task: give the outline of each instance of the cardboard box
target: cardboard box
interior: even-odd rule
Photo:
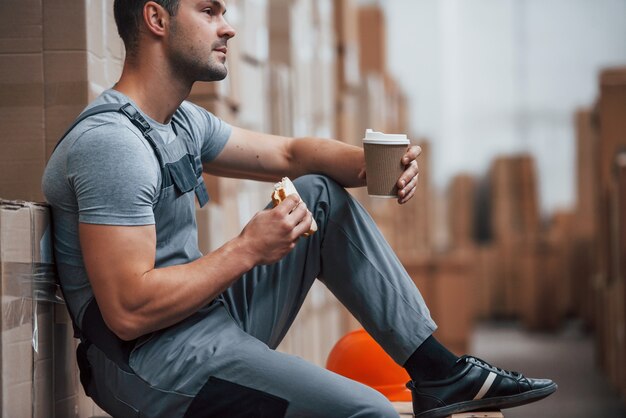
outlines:
[[[482,245],[476,248],[476,254],[475,285],[473,289],[474,293],[474,301],[475,315],[477,319],[489,319],[493,317],[492,307],[497,296],[494,294],[495,285],[500,278],[497,269],[497,253],[493,245]]]
[[[596,164],[598,141],[597,134],[593,124],[593,114],[591,110],[587,109],[581,109],[576,112],[575,118],[576,130],[576,141],[577,169],[576,173],[577,181],[577,190],[576,209],[577,215],[576,230],[579,237],[590,238],[596,233],[596,225],[598,190],[597,188],[598,168]]]
[[[61,137],[87,104],[88,100],[88,54],[86,50],[80,51],[44,51],[45,106],[46,162]]]
[[[234,24],[241,42],[241,52],[244,57],[254,62],[261,63],[267,62],[269,54],[268,19],[268,0],[238,0],[235,2],[229,2],[228,7],[229,8],[228,19],[231,19],[230,14],[233,7],[236,12],[239,24]]]
[[[626,152],[622,152],[616,156],[616,174],[617,208],[616,213],[618,217],[617,224],[618,224],[616,242],[617,246],[616,251],[616,259],[618,260],[617,271],[618,269],[616,300],[619,304],[618,308],[619,310],[617,318],[618,334],[618,353],[621,373],[618,386],[621,390],[622,394],[626,396]]]
[[[362,140],[365,132],[359,128],[359,108],[358,95],[351,93],[343,93],[337,97],[336,110],[336,138],[351,145],[362,146]]]
[[[597,249],[599,274],[606,280],[616,276],[616,262],[611,242],[614,228],[611,224],[613,217],[612,213],[615,191],[615,156],[626,144],[626,120],[623,116],[626,111],[626,67],[606,69],[600,75],[600,95],[598,103],[599,140],[598,155],[599,181],[598,192],[599,196],[598,205],[599,216]]]
[[[0,195],[5,198],[14,199],[41,200],[42,196],[40,184],[45,162],[44,129],[44,111],[43,61],[41,52],[32,54],[0,54],[0,80],[2,80],[3,104],[0,108],[0,123],[3,127],[2,138],[0,142]]]
[[[1,381],[2,416],[8,418],[18,417],[41,418],[87,418],[97,415],[107,415],[85,395],[79,382],[75,353],[77,341],[73,337],[73,329],[65,306],[58,297],[53,264],[49,210],[46,205],[21,201],[10,201],[0,200],[0,276],[2,291],[2,325],[1,344],[2,364]]]
[[[2,291],[2,332],[1,336],[2,366],[2,417],[49,417],[53,408],[52,341],[54,274],[48,210],[45,206],[31,203],[0,200],[0,276]]]
[[[444,346],[459,355],[466,353],[474,322],[473,302],[468,297],[474,285],[473,259],[469,254],[450,254],[433,257],[428,257],[417,260],[410,264],[405,264],[407,271],[420,291],[431,313],[432,317],[438,326],[435,336]]]
[[[600,163],[600,178],[603,189],[608,188],[613,178],[614,157],[621,147],[626,146],[626,118],[623,117],[626,111],[626,67],[605,69],[600,75],[599,117]]]
[[[534,162],[531,156],[523,154],[514,156],[500,157],[494,160],[490,169],[490,178],[492,221],[492,229],[494,237],[497,241],[513,241],[523,238],[531,238],[537,235],[539,228],[539,218],[538,197]]]
[[[386,32],[385,17],[382,9],[377,5],[359,7],[358,12],[359,56],[360,71],[364,74],[372,72],[385,75],[387,58],[386,53]]]
[[[334,8],[335,36],[336,64],[336,80],[337,92],[350,91],[358,90],[361,80],[361,75],[359,65],[359,22],[356,2],[353,0],[337,0],[333,2]]]
[[[330,137],[334,135],[334,102],[335,90],[334,43],[332,31],[328,31],[331,8],[327,1],[295,0],[270,1],[270,60],[273,65],[282,65],[288,67],[292,81],[291,96],[293,136],[307,136]]]
[[[381,100],[386,94],[384,80],[382,74],[369,73],[361,79],[362,84],[359,93],[359,102],[360,106],[359,113],[360,117],[359,124],[359,130],[364,134],[365,130],[369,128],[378,131],[385,132],[387,124],[387,110],[385,100]]]
[[[43,28],[42,27],[42,0],[5,0],[0,3],[0,54],[29,53],[39,53],[42,49]]]
[[[448,213],[451,248],[466,248],[475,244],[474,235],[474,222],[475,214],[474,207],[475,201],[476,181],[473,176],[466,174],[459,174],[452,179],[448,189],[449,208]]]
[[[242,61],[240,68],[240,84],[238,88],[245,97],[238,110],[238,125],[243,128],[266,133],[269,129],[269,118],[267,70],[267,66],[263,64],[259,64],[247,61]]]
[[[550,226],[548,232],[548,239],[555,252],[555,275],[554,279],[555,290],[554,301],[560,310],[559,315],[563,317],[574,313],[575,285],[572,268],[574,252],[574,245],[575,240],[574,233],[576,223],[575,218],[575,214],[570,211],[560,210],[553,213]]]
[[[270,130],[272,134],[289,137],[293,136],[293,112],[292,77],[291,70],[286,64],[275,64],[271,63],[269,67],[269,95],[271,105]]]

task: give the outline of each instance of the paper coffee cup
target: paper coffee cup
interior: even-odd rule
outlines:
[[[386,134],[367,129],[363,143],[365,157],[367,186],[368,194],[373,197],[396,198],[398,193],[397,182],[405,169],[401,161],[407,150],[409,143],[407,136],[403,134]]]

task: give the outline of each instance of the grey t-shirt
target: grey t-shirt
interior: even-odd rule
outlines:
[[[144,225],[155,224],[153,208],[157,203],[161,186],[161,171],[155,153],[140,131],[130,121],[127,117],[118,112],[106,112],[87,118],[69,133],[50,158],[43,176],[43,192],[52,209],[56,263],[69,307],[80,324],[86,306],[93,295],[83,262],[78,233],[78,223],[114,225]],[[188,102],[183,102],[177,112],[186,130],[190,132],[203,162],[208,162],[216,158],[226,144],[232,130],[230,126],[202,108]],[[102,93],[88,108],[107,103],[130,103],[141,111],[132,100],[120,92],[111,89]],[[141,112],[153,129],[157,130],[165,144],[173,141],[176,135],[171,123],[166,125],[157,122]],[[154,265],[160,265],[158,258]]]

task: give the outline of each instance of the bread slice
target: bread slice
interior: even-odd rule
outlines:
[[[288,177],[283,177],[282,180],[274,185],[274,190],[271,197],[274,207],[284,200],[288,196],[294,194],[300,197],[294,185]],[[313,218],[310,230],[302,235],[306,236],[310,236],[318,230],[318,227],[314,218]]]

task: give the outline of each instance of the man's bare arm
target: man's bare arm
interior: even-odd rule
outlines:
[[[248,224],[240,235],[217,250],[187,264],[155,269],[156,237],[154,225],[140,226],[119,226],[79,224],[79,232],[84,261],[92,288],[106,324],[122,340],[131,340],[148,333],[174,324],[189,316],[215,298],[244,273],[256,265],[274,263],[292,250],[298,237],[310,228],[311,218],[303,202],[293,195],[273,209],[260,212]]]
[[[364,174],[365,162],[362,148],[349,145],[333,140],[314,138],[291,138],[259,133],[233,127],[233,131],[224,149],[216,159],[210,163],[204,165],[204,170],[208,173],[221,176],[252,179],[264,181],[276,181],[285,176],[296,178],[304,174],[315,173],[327,175],[346,187],[356,187],[365,185]]]

